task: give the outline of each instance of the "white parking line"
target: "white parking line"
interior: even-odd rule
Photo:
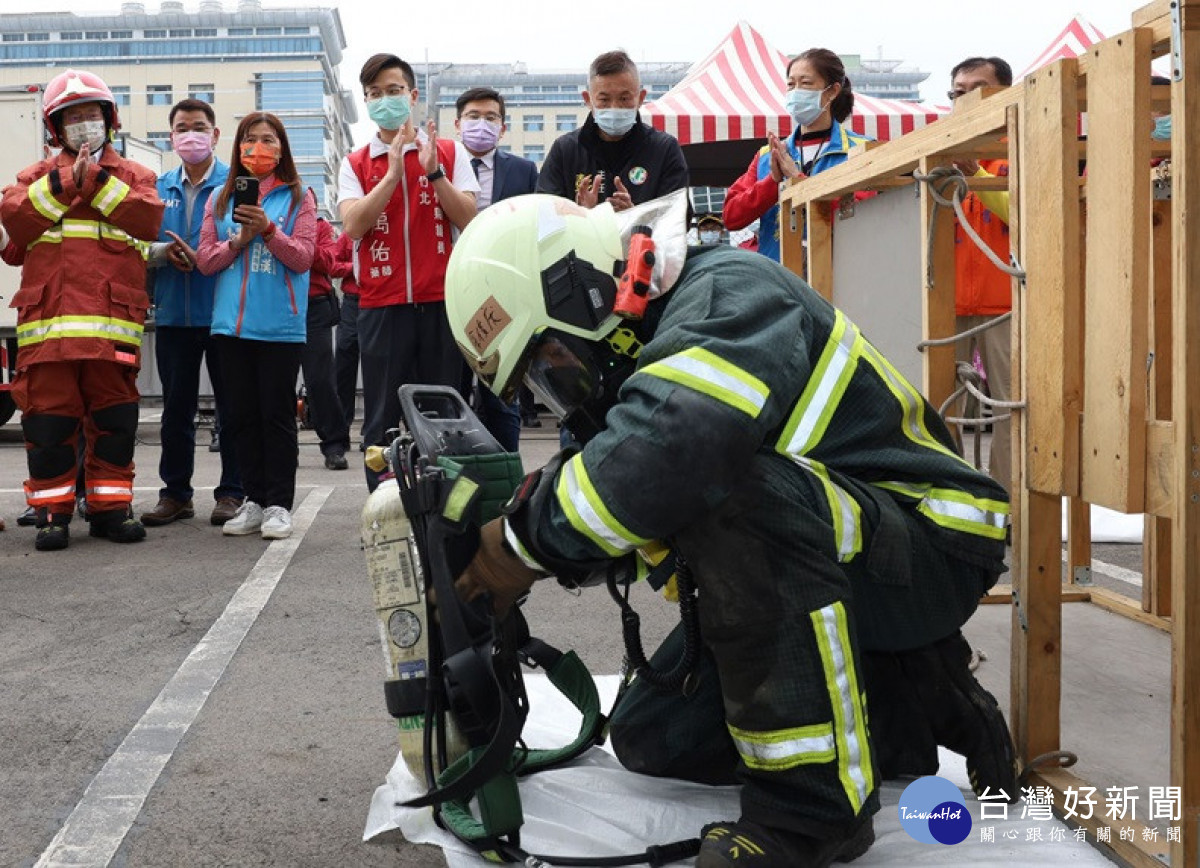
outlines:
[[[265,606],[312,523],[334,488],[324,486],[313,489],[293,515],[293,534],[289,539],[274,541],[267,548],[224,610],[90,784],[58,833],[37,861],[35,868],[66,868],[70,866],[106,867],[139,814],[147,796],[181,740],[195,720],[246,635]]]
[[[1117,580],[1139,587],[1143,584],[1142,574],[1116,565],[1093,559],[1091,563],[1092,570]],[[1069,565],[1067,552],[1063,550],[1063,562]]]

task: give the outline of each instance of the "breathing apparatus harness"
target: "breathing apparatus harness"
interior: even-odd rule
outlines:
[[[422,708],[413,708],[414,692],[388,688],[388,711],[397,718],[424,712],[424,763],[426,794],[400,804],[407,807],[433,806],[435,822],[490,861],[579,866],[662,865],[694,855],[700,846],[697,838],[649,848],[642,853],[615,857],[536,856],[521,849],[519,831],[523,821],[516,778],[569,762],[603,739],[606,722],[593,679],[574,652],[563,653],[532,637],[517,605],[502,620],[495,617],[487,594],[465,604],[455,594],[454,583],[478,550],[480,526],[495,516],[521,479],[520,456],[504,452],[453,388],[409,385],[399,389],[403,426],[387,450],[387,459],[399,484],[401,502],[411,524],[426,591],[429,656]],[[543,669],[551,683],[582,713],[579,735],[566,747],[549,750],[529,749],[520,737],[529,709],[520,664]],[[465,754],[451,762],[446,739],[451,717],[469,746]],[[479,820],[470,809],[472,798],[477,802]]]

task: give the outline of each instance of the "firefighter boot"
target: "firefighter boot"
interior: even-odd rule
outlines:
[[[744,819],[734,823],[713,823],[703,827],[701,846],[696,862],[696,868],[825,868],[835,862],[842,863],[850,862],[866,853],[875,840],[872,818],[868,813],[851,832],[831,838],[821,839],[776,828],[769,828]]]
[[[44,508],[37,510],[37,535],[35,539],[35,549],[39,551],[54,551],[66,549],[69,544],[69,525],[72,517],[71,513],[57,514],[50,513]]]
[[[1003,714],[996,699],[978,682],[969,668],[971,648],[960,632],[928,646],[898,654],[909,680],[918,690],[937,742],[965,757],[971,786],[977,797],[987,793],[995,797],[1002,791],[1012,803],[1020,797],[1014,745]]]
[[[130,543],[145,540],[146,532],[141,522],[134,518],[128,506],[112,510],[90,513],[89,536],[103,538],[120,543]]]

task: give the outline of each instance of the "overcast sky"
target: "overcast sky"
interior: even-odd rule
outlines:
[[[901,60],[931,74],[921,90],[924,99],[943,101],[950,67],[969,55],[999,55],[1008,60],[1018,75],[1079,12],[1108,37],[1129,28],[1131,12],[1143,4],[1140,0],[1011,0],[989,4],[965,0],[841,0],[829,3],[741,2],[734,0],[599,0],[591,3],[566,0],[461,0],[407,3],[357,0],[329,3],[262,0],[264,8],[301,5],[338,7],[348,43],[342,67],[343,84],[358,94],[357,73],[362,61],[377,51],[391,51],[413,62],[524,62],[531,68],[584,68],[596,54],[617,47],[626,49],[636,61],[696,61],[706,56],[743,17],[780,51],[791,53],[818,46],[842,53]],[[2,0],[3,13],[71,9],[80,14],[119,11],[121,0]],[[197,11],[200,0],[184,0],[187,11]],[[145,0],[147,11],[155,12],[159,0]],[[234,8],[237,0],[225,0],[226,8]]]

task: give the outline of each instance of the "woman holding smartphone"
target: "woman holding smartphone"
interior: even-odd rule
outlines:
[[[222,419],[222,436],[234,437],[247,500],[222,528],[226,535],[244,535],[260,532],[263,539],[282,539],[290,536],[298,453],[295,413],[295,384],[305,341],[309,269],[313,260],[316,229],[316,208],[313,196],[301,184],[281,120],[269,113],[253,113],[242,120],[235,134],[228,181],[207,204],[196,260],[202,274],[217,274],[212,331],[220,356],[232,417]]]

